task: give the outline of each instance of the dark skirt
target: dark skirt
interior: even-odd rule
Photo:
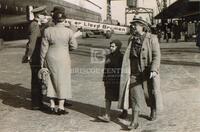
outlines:
[[[105,83],[105,99],[112,101],[118,101],[119,97],[119,83]]]

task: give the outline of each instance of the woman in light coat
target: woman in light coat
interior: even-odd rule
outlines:
[[[120,85],[119,102],[118,107],[121,109],[125,109],[132,108],[132,119],[130,124],[129,129],[138,128],[138,117],[141,110],[142,101],[145,96],[147,105],[151,108],[151,118],[153,121],[156,117],[157,110],[162,110],[162,101],[160,89],[159,71],[160,69],[160,49],[157,37],[143,30],[144,28],[148,28],[148,23],[142,20],[138,19],[134,19],[131,23],[134,28],[134,30],[130,39],[128,47],[124,55],[122,66],[120,81]]]
[[[44,60],[46,63],[50,73],[50,77],[47,88],[47,95],[50,99],[50,107],[51,112],[55,114],[56,113],[60,115],[62,114],[66,114],[67,113],[64,108],[64,103],[65,99],[68,99],[72,97],[71,84],[71,63],[69,54],[69,50],[72,50],[77,48],[77,43],[73,35],[73,33],[71,29],[65,28],[64,20],[66,19],[65,14],[62,12],[57,12],[53,14],[53,19],[56,25],[53,27],[46,28],[44,32],[44,36],[42,40],[41,53],[41,66],[43,69]],[[59,99],[59,104],[58,109],[59,110],[55,111],[55,100],[53,99]]]

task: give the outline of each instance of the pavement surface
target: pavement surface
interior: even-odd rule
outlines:
[[[78,131],[93,132],[95,131],[108,132],[127,131],[126,127],[130,122],[131,111],[129,111],[129,117],[123,120],[117,118],[121,111],[117,109],[117,102],[114,102],[112,106],[112,118],[110,123],[103,123],[96,119],[97,115],[101,115],[105,112],[104,105],[104,88],[102,80],[102,71],[104,64],[101,62],[103,58],[101,54],[106,52],[104,49],[108,48],[110,40],[99,37],[98,38],[78,39],[79,47],[76,51],[71,52],[72,68],[72,78],[73,98],[69,101],[74,105],[65,109],[70,113],[62,116],[51,115],[43,111],[35,111],[30,109],[30,84],[31,76],[29,64],[22,64],[21,59],[24,53],[27,40],[9,41],[4,43],[4,49],[0,50],[0,132],[61,132]],[[175,43],[172,41],[169,43],[160,43],[162,56],[161,65],[161,87],[165,109],[156,121],[148,121],[149,109],[145,108],[142,112],[139,119],[140,124],[138,129],[133,131],[142,132],[200,132],[200,51],[196,47],[194,42],[181,42]],[[123,43],[123,51],[127,45],[128,36],[122,35],[116,35],[112,37],[112,39],[119,38]],[[48,99],[44,102],[48,105]]]

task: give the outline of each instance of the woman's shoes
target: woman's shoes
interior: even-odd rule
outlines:
[[[62,109],[58,108],[57,113],[57,115],[63,115],[68,114],[68,112]]]
[[[132,126],[132,124],[128,126],[128,130],[137,129],[139,125],[138,121],[136,124],[135,122]]]
[[[49,113],[52,114],[56,114],[56,111],[55,107],[50,107],[49,109]]]
[[[57,111],[55,107],[49,107],[49,114],[59,115],[63,115],[68,114],[68,112],[64,110],[59,108],[58,107]]]

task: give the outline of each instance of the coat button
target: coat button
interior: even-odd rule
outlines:
[[[142,59],[145,60],[147,58],[143,57]]]
[[[144,49],[146,48],[142,48],[142,51],[146,50]]]

